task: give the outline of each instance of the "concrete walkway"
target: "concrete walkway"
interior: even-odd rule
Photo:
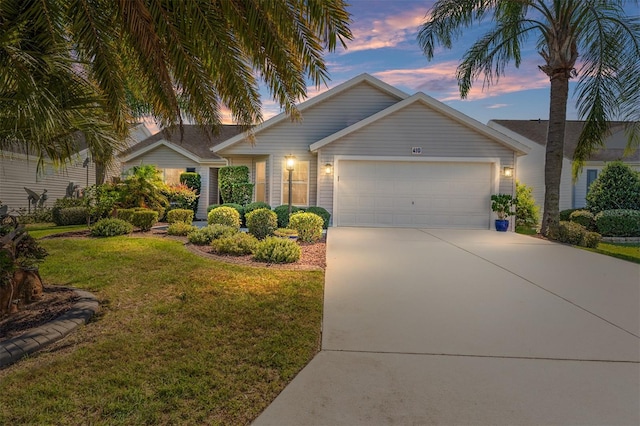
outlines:
[[[481,231],[337,228],[329,230],[322,350],[253,424],[258,425],[515,424],[555,424],[640,425],[640,265],[518,234]]]

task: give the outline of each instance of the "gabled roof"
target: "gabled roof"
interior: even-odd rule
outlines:
[[[197,162],[208,161],[206,162],[216,161],[225,162],[222,158],[211,151],[211,146],[215,146],[243,132],[243,127],[236,125],[225,125],[221,126],[218,133],[214,135],[209,139],[204,131],[198,125],[185,125],[182,141],[180,133],[177,129],[170,133],[162,131],[134,145],[120,154],[121,160],[126,162],[134,159],[160,146],[165,146]]]
[[[366,73],[364,73],[347,81],[300,104],[297,108],[301,112],[311,107],[327,100],[359,84],[365,82],[379,89],[380,90],[393,96],[400,100],[407,98],[408,94]],[[258,133],[290,118],[286,113],[281,113],[260,124],[252,129],[254,134]],[[246,134],[240,134],[210,149],[214,152],[218,152],[226,148],[246,139]]]
[[[415,103],[421,103],[438,112],[478,132],[500,144],[513,150],[519,155],[523,155],[529,152],[530,148],[526,145],[511,138],[469,117],[421,92],[415,94],[387,108],[348,127],[325,138],[310,145],[310,151],[315,152],[322,147],[331,143],[372,123]]]
[[[548,120],[490,120],[489,125],[499,131],[506,129],[508,134],[512,132],[511,136],[517,138],[518,136],[542,146],[546,146]],[[623,122],[611,122],[611,136],[607,139],[605,148],[593,154],[588,161],[612,161],[621,159],[627,161],[640,162],[640,150],[636,150],[631,156],[624,156],[624,151],[626,143],[625,128],[629,123]],[[584,121],[579,121],[571,120],[567,121],[565,133],[564,156],[571,160],[577,145],[578,139],[584,127]]]

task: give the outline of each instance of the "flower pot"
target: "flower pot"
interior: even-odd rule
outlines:
[[[502,232],[506,232],[508,230],[509,226],[509,220],[505,219],[496,219],[495,221],[495,225],[496,231]]]

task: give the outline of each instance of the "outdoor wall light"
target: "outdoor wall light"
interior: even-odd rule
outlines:
[[[333,170],[333,165],[330,163],[326,163],[325,166],[325,174],[329,175],[332,174]]]
[[[294,170],[295,166],[296,157],[292,155],[287,155],[289,156],[285,156],[286,164],[286,170],[290,171],[290,172]]]
[[[292,208],[292,176],[295,166],[296,157],[291,154],[285,157],[285,166],[288,173],[288,213],[290,217]]]
[[[505,177],[511,177],[513,176],[514,168],[512,167],[504,167],[503,169],[503,173]]]

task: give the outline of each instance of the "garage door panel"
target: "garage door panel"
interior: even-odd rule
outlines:
[[[490,211],[491,165],[487,163],[447,163],[375,161],[341,161],[337,183],[336,223],[340,226],[401,226],[476,228],[488,229],[489,225]]]

